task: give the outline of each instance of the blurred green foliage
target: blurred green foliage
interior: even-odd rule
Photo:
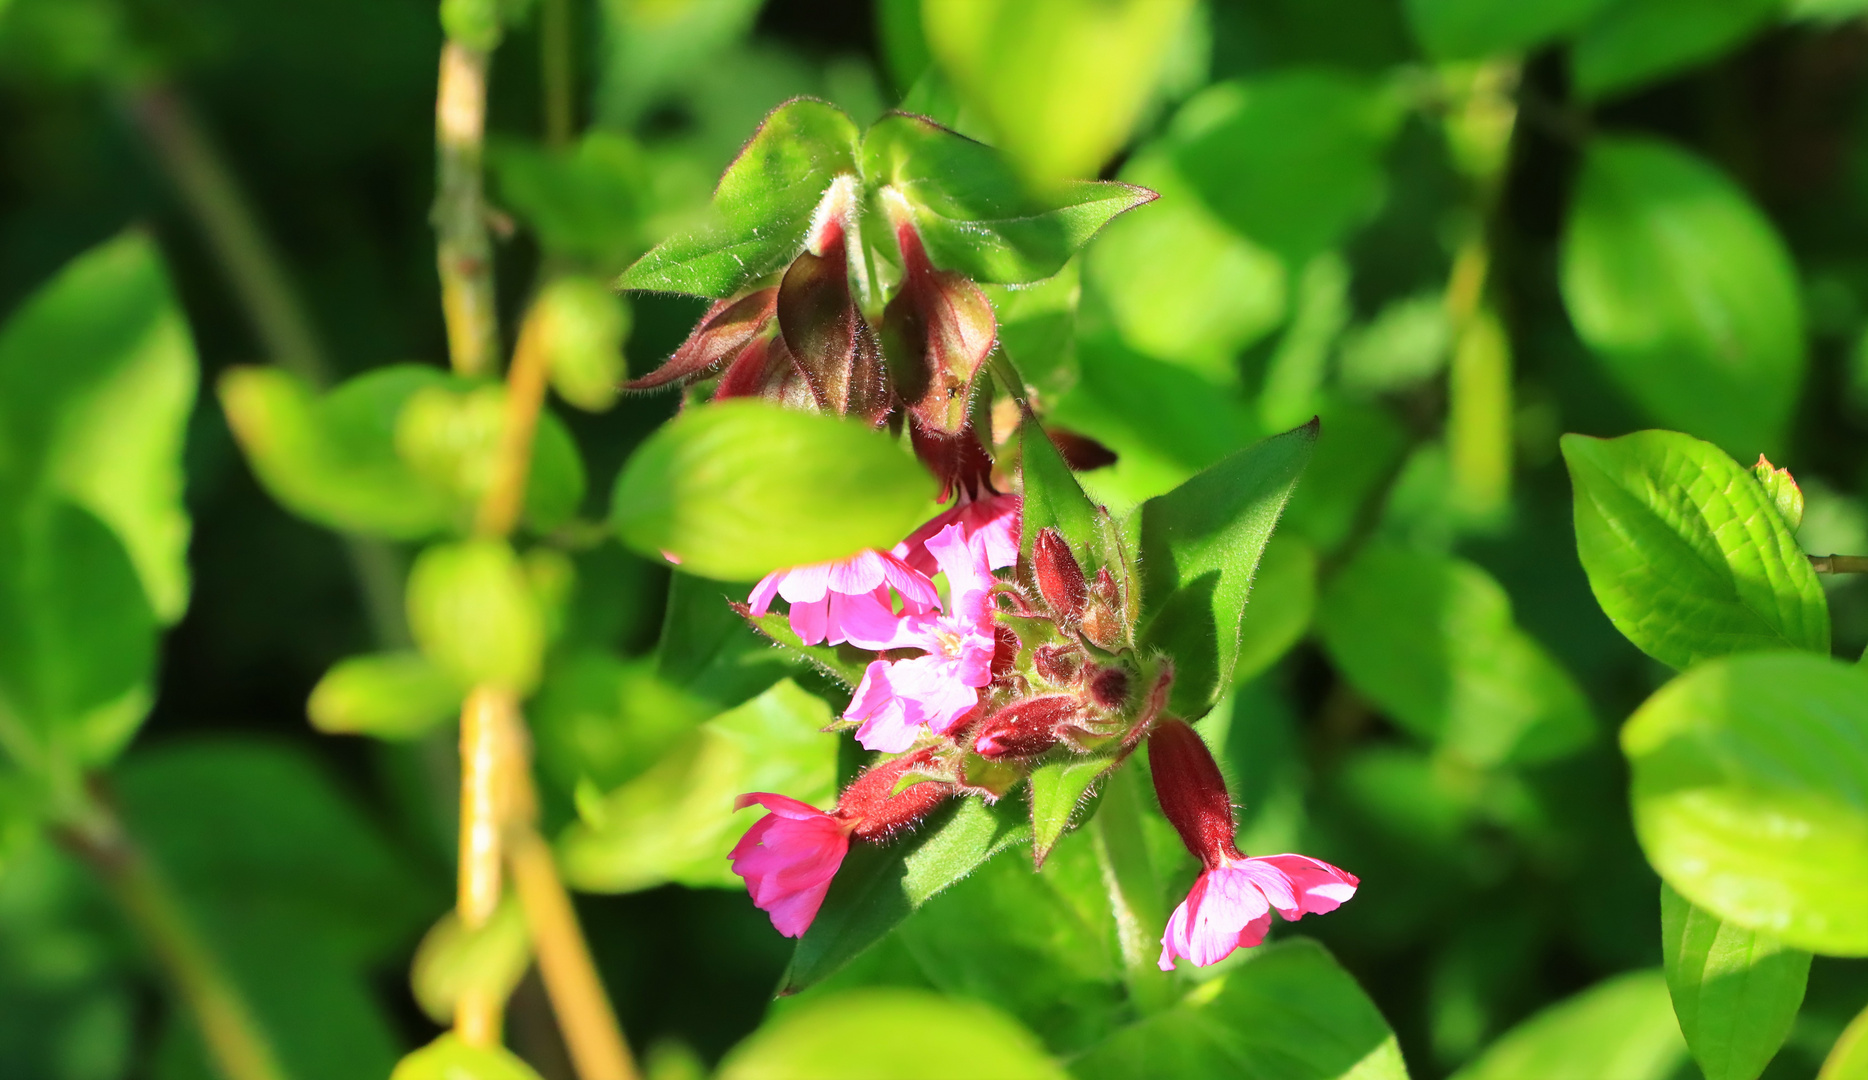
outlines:
[[[0,1075],[69,1080],[213,1075],[154,955],[72,832],[91,800],[112,807],[223,960],[293,1078],[395,1075],[570,1076],[535,975],[518,979],[508,1038],[526,1064],[436,1039],[454,979],[514,980],[512,941],[463,942],[437,918],[451,890],[456,777],[449,717],[474,679],[526,688],[543,811],[625,1028],[654,1076],[994,1075],[1555,1078],[1810,1077],[1867,1001],[1865,749],[1868,586],[1811,572],[1802,551],[1868,554],[1868,6],[1857,0],[1060,0],[1002,5],[931,0],[571,0],[576,139],[547,139],[539,6],[371,0],[0,0]],[[1238,798],[1243,845],[1309,852],[1361,875],[1356,901],[1195,978],[1159,975],[1133,926],[1163,917],[1197,869],[1157,817],[1127,835],[1095,825],[1085,776],[1048,776],[1053,844],[1041,873],[1001,852],[1027,828],[1022,806],[960,808],[931,845],[859,851],[796,955],[745,897],[720,857],[752,818],[726,800],[758,787],[825,804],[856,755],[819,731],[843,706],[837,675],[765,646],[723,602],[744,594],[613,541],[728,579],[900,532],[930,509],[909,459],[881,440],[793,420],[835,467],[805,478],[744,432],[730,488],[671,399],[611,393],[673,351],[702,304],[598,288],[667,236],[734,228],[745,201],[717,177],[773,105],[816,95],[830,159],[770,163],[795,186],[755,192],[791,231],[744,236],[749,262],[681,263],[630,284],[726,294],[796,245],[827,175],[854,163],[901,186],[963,172],[993,198],[950,206],[931,183],[912,207],[938,260],[989,280],[1003,344],[1048,424],[1101,441],[1117,459],[1076,479],[1110,510],[1207,511],[1153,500],[1270,434],[1321,417],[1314,453],[1256,576],[1242,630],[1189,701]],[[550,277],[552,405],[540,428],[520,543],[456,541],[489,483],[507,391],[447,375],[429,222],[434,76],[444,23],[496,51],[486,158],[505,326]],[[155,93],[185,100],[313,325],[326,371],[283,370],[187,176],[190,149],[149,117]],[[1792,470],[1807,502],[1800,523],[1744,467],[1760,452]],[[356,538],[387,542],[389,588],[372,601]],[[1011,164],[908,118],[871,124],[896,105],[1001,148]],[[1167,546],[1143,561],[1215,567],[1225,555]],[[1131,768],[1092,797],[1149,802]],[[1035,514],[1088,512],[1062,484]]]

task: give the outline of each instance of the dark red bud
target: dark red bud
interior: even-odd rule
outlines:
[[[1105,667],[1097,670],[1090,678],[1088,688],[1091,699],[1098,707],[1107,710],[1117,710],[1127,702],[1129,687],[1129,673],[1121,668]]]
[[[1059,741],[1055,729],[1080,713],[1080,703],[1074,695],[1048,695],[1027,699],[1004,708],[985,719],[975,741],[975,752],[989,759],[1011,756],[1024,757],[1042,753]]]
[[[1111,605],[1117,604],[1119,600],[1119,591],[1113,576],[1106,566],[1098,570],[1090,589],[1096,597]]]
[[[857,777],[844,791],[833,814],[837,818],[854,822],[852,833],[857,839],[876,840],[913,825],[955,792],[953,784],[932,780],[915,783],[896,793],[895,789],[905,774],[932,763],[934,751],[930,748],[874,766]]]
[[[993,463],[971,424],[955,435],[927,428],[914,414],[909,414],[909,428],[913,446],[918,457],[942,485],[938,498],[943,502],[950,501],[958,490],[977,499],[993,490],[990,481]]]
[[[1065,540],[1055,528],[1047,526],[1039,531],[1034,541],[1033,564],[1038,588],[1047,603],[1065,625],[1074,623],[1082,616],[1087,598],[1086,582],[1081,568]]]
[[[650,373],[624,384],[627,389],[639,390],[655,389],[678,381],[697,378],[738,354],[757,338],[766,332],[775,313],[778,288],[765,288],[737,299],[723,300],[713,305],[670,359]]]
[[[1079,673],[1082,658],[1080,651],[1076,646],[1064,644],[1047,644],[1038,647],[1034,652],[1033,660],[1036,671],[1040,677],[1053,684],[1065,684],[1073,682]]]
[[[1020,645],[1019,639],[1009,627],[998,625],[994,626],[995,649],[990,669],[991,675],[995,678],[1011,673],[1014,669]]]
[[[768,387],[782,382],[792,365],[789,354],[785,349],[781,338],[751,341],[727,367],[717,382],[713,397],[716,401],[739,397],[755,397],[764,395]]]
[[[1159,722],[1148,739],[1151,772],[1159,804],[1189,850],[1209,869],[1217,867],[1224,858],[1239,857],[1234,843],[1234,826],[1231,800],[1222,775],[1207,745],[1193,729],[1183,721],[1170,719]]]
[[[849,285],[845,238],[839,232],[823,253],[803,252],[791,263],[778,288],[776,315],[784,341],[808,382],[819,407],[827,412],[856,416],[878,425],[893,408],[893,398],[877,338],[855,304]]]

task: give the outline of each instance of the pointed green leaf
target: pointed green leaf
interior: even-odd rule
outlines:
[[[1319,427],[1313,422],[1233,453],[1166,494],[1150,499],[1139,508],[1144,643],[1173,657],[1176,669],[1172,707],[1188,719],[1204,714],[1232,685],[1248,597],[1259,560],[1315,443]]]
[[[671,554],[691,573],[728,580],[754,580],[772,570],[840,558],[865,548],[888,549],[934,512],[932,479],[897,443],[853,420],[791,410],[760,400],[740,399],[689,409],[650,436],[632,455],[617,480],[611,515],[619,538],[646,555]]]
[[[459,543],[434,545],[421,552],[410,571],[407,584],[407,615],[411,634],[427,659],[460,687],[492,684],[526,695],[536,686],[543,664],[546,643],[543,608],[517,557],[506,541],[478,539]]]
[[[1567,1080],[1585,1077],[1624,1080],[1668,1080],[1686,1059],[1686,1048],[1670,1006],[1664,979],[1659,971],[1642,971],[1616,976],[1543,1010],[1507,1032],[1472,1063],[1455,1074],[1454,1080]]]
[[[1823,1064],[1817,1080],[1857,1080],[1868,1075],[1868,1008],[1864,1008],[1850,1023],[1834,1044]]]
[[[1035,416],[1026,411],[1021,423],[1019,440],[1023,497],[1022,512],[1021,561],[1029,562],[1037,533],[1047,527],[1055,528],[1066,539],[1088,576],[1100,562],[1094,558],[1095,539],[1099,534],[1097,507],[1089,498]]]
[[[1868,956],[1868,741],[1868,675],[1861,668],[1807,653],[1751,653],[1707,662],[1678,677],[1651,697],[1627,722],[1620,739],[1632,771],[1631,797],[1637,838],[1660,877],[1694,905],[1743,929],[1765,932],[1791,947],[1833,955]]]
[[[1561,446],[1573,483],[1578,553],[1597,600],[1616,627],[1647,654],[1678,669],[1737,651],[1798,647],[1828,655],[1830,630],[1826,597],[1816,574],[1755,478],[1715,446],[1676,432],[1644,431],[1608,441],[1566,434]]]
[[[993,856],[1031,838],[1030,824],[1017,800],[1003,798],[991,807],[976,799],[956,800],[924,821],[911,836],[888,844],[853,844],[814,922],[797,944],[780,993],[793,994],[829,976],[879,940],[929,898],[959,880]]]
[[[872,185],[891,187],[907,200],[915,225],[934,265],[983,283],[1020,284],[1051,277],[1113,217],[1156,198],[1155,193],[1133,185],[1100,181],[1070,181],[1033,195],[999,152],[920,117],[894,112],[871,127],[862,144],[863,176]],[[893,239],[880,229],[873,240],[892,252]]]
[[[1265,671],[1290,651],[1309,629],[1316,603],[1318,566],[1316,554],[1308,543],[1278,533],[1266,544],[1242,626],[1238,653],[1233,679],[1241,683]]]
[[[1172,1007],[1119,1030],[1073,1063],[1073,1074],[1082,1080],[1118,1080],[1146,1076],[1188,1078],[1277,1077],[1281,1080],[1405,1080],[1408,1074],[1394,1033],[1359,985],[1320,945],[1302,938],[1248,950],[1241,965],[1205,985]]]
[[[1580,338],[1596,353],[1615,382],[1663,425],[1711,440],[1741,460],[1779,452],[1802,386],[1806,364],[1803,316],[1796,269],[1780,235],[1740,188],[1710,163],[1655,138],[1592,138],[1561,246],[1561,292]]]
[[[1787,947],[1767,935],[1740,928],[1698,908],[1663,883],[1661,896],[1662,940],[1667,982],[1680,1027],[1707,1080],[1756,1080],[1788,1036],[1805,994],[1811,954]]]
[[[708,221],[697,229],[662,242],[625,271],[617,283],[619,288],[692,294],[724,299],[755,280],[780,270],[801,251],[815,208],[838,174],[855,174],[858,129],[846,114],[827,102],[799,97],[780,105],[767,115],[718,183]]]
[[[1033,839],[1033,861],[1041,867],[1054,846],[1073,826],[1090,816],[1084,810],[1093,802],[1092,788],[1105,773],[1121,764],[1121,760],[1102,756],[1073,755],[1042,763],[1031,772],[1029,790]]]

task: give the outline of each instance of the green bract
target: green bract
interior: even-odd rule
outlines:
[[[1665,881],[1696,906],[1738,927],[1766,933],[1795,948],[1836,955],[1868,956],[1868,725],[1868,672],[1824,657],[1795,653],[1762,653],[1706,662],[1673,681],[1644,703],[1624,728],[1621,742],[1631,766],[1634,822],[1643,850]]]
[[[1598,601],[1618,629],[1646,653],[1677,668],[1740,651],[1790,647],[1828,654],[1830,633],[1827,604],[1820,583],[1771,501],[1752,475],[1715,446],[1676,432],[1646,431],[1607,441],[1568,434],[1561,443],[1573,484],[1578,552]]]
[[[642,553],[672,555],[686,572],[728,580],[753,580],[772,570],[845,557],[865,548],[888,549],[933,512],[933,483],[912,457],[885,436],[851,420],[793,411],[760,401],[740,400],[693,408],[654,434],[633,454],[617,481],[610,515],[620,538]]]

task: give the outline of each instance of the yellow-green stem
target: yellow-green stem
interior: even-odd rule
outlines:
[[[499,349],[492,265],[492,250],[487,225],[482,173],[489,53],[450,40],[442,49],[436,103],[437,192],[432,217],[438,236],[437,260],[451,364],[460,375],[480,375],[493,371]]]
[[[545,140],[549,147],[562,148],[570,145],[575,133],[575,83],[574,12],[570,0],[542,0],[540,15],[540,51]]]

